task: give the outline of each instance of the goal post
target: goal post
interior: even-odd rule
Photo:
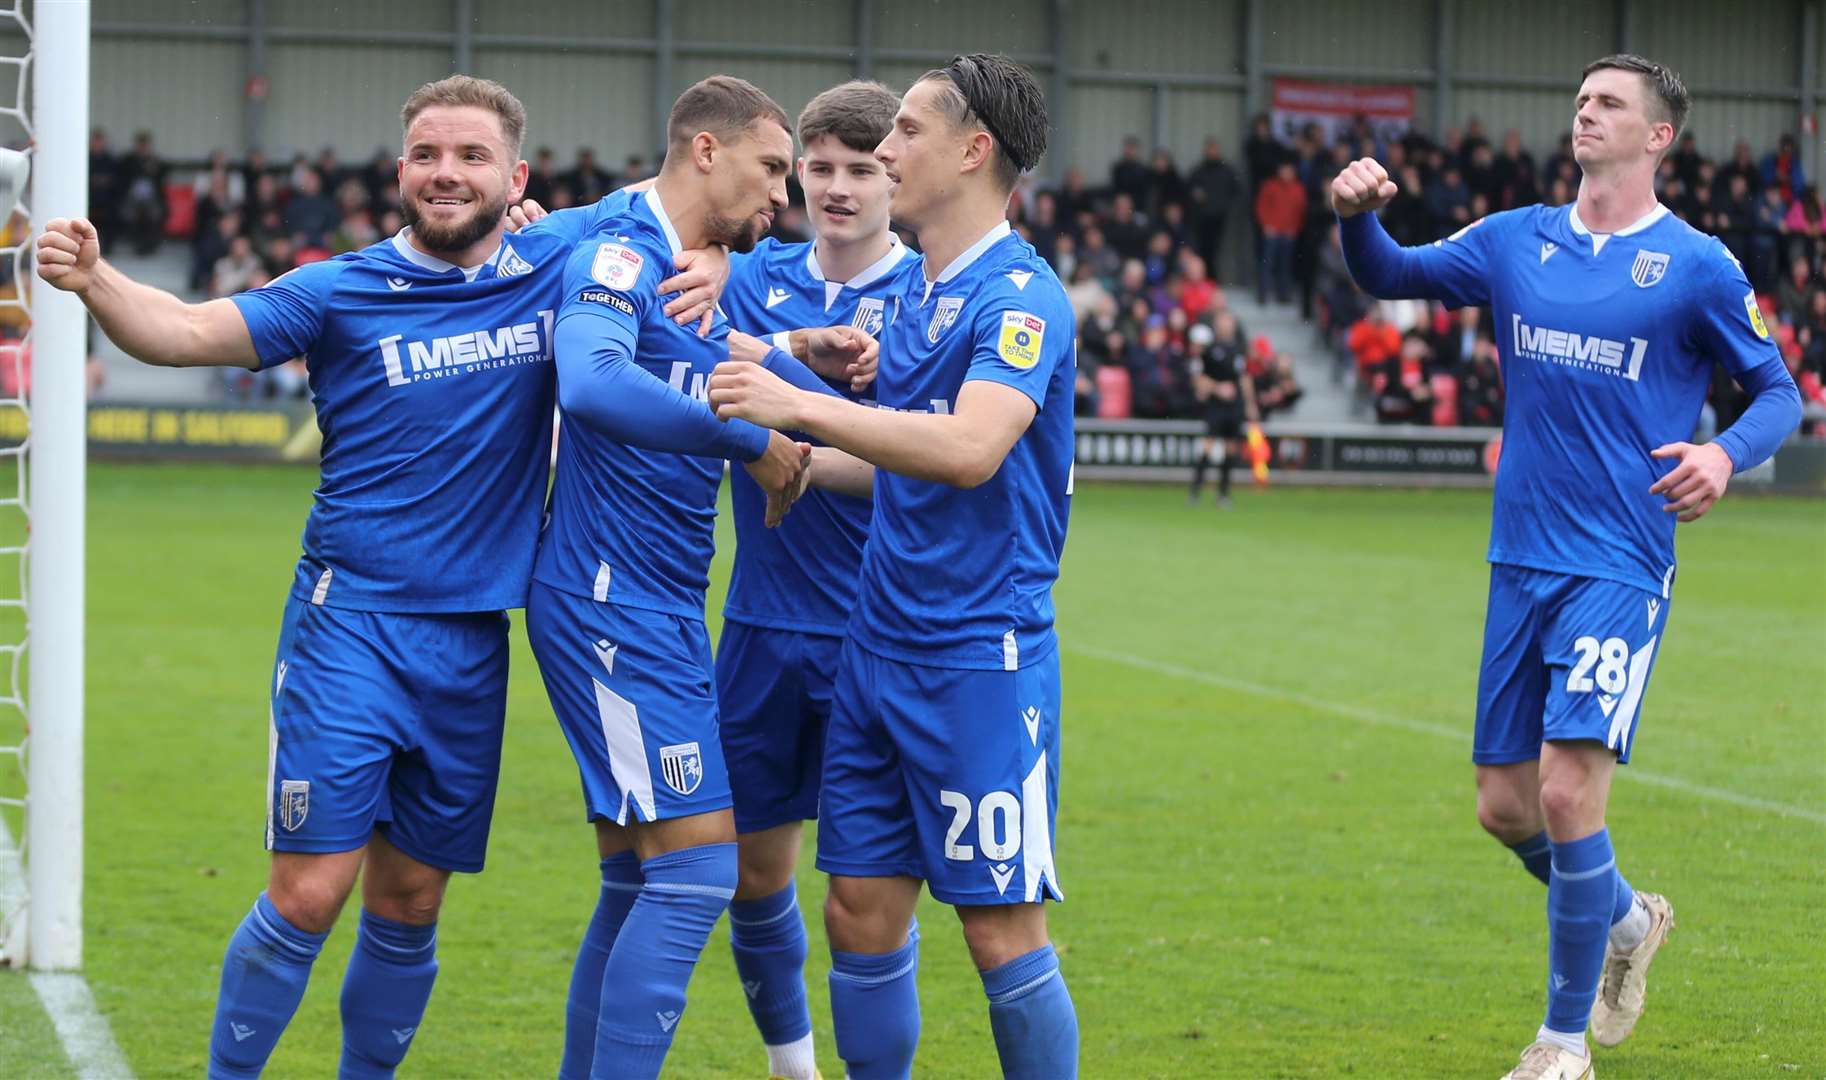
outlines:
[[[27,757],[27,963],[40,970],[80,968],[82,952],[86,408],[86,313],[74,295],[46,287],[31,290],[33,351],[27,486],[31,535],[27,599],[30,748]],[[34,137],[31,210],[34,237],[54,217],[87,216],[91,12],[88,0],[41,0],[31,6],[31,97],[24,103]]]

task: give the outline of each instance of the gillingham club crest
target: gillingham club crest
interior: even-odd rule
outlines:
[[[284,780],[281,785],[279,813],[280,823],[287,832],[296,831],[304,822],[308,814],[310,781]]]
[[[698,742],[693,742],[661,747],[660,758],[663,778],[670,788],[682,795],[690,795],[698,788],[703,777],[703,765]]]
[[[1670,258],[1668,254],[1655,252],[1644,249],[1638,251],[1631,269],[1631,279],[1638,287],[1649,288],[1659,283],[1665,275]]]
[[[873,337],[879,337],[885,321],[885,301],[880,298],[865,298],[860,301],[851,322],[851,326]]]
[[[944,332],[955,322],[963,303],[963,297],[940,297],[927,330],[928,343],[936,344]]]

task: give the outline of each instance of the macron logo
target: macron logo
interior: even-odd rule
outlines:
[[[1012,879],[1014,868],[1005,863],[1000,863],[989,868],[999,895],[1005,895],[1006,890]]]
[[[1012,271],[1007,275],[1019,292],[1023,291],[1026,285],[1033,275],[1031,271]]]
[[[393,277],[391,276],[386,279],[389,287],[392,291],[398,292],[408,290],[411,286],[411,282],[403,277]]]
[[[1547,260],[1558,250],[1558,244],[1547,242],[1542,244],[1540,251],[1540,262],[1544,265]]]
[[[1512,314],[1513,345],[1515,354],[1533,359],[1617,375],[1632,381],[1638,381],[1647,346],[1647,340],[1633,337],[1627,342],[1584,335],[1551,328],[1531,326],[1523,322],[1519,314]]]
[[[231,1032],[237,1043],[238,1043],[255,1034],[256,1030],[251,1027],[237,1023],[231,1022],[230,1024]]]
[[[670,1032],[678,1021],[680,1014],[676,1011],[669,1010],[662,1012],[656,1012],[656,1017],[663,1031]]]
[[[548,358],[554,314],[551,310],[541,310],[535,320],[489,330],[475,331],[423,341],[406,342],[403,357],[400,345],[404,335],[393,335],[378,341],[389,386],[403,386],[422,378],[431,378],[451,374],[459,367],[509,357],[533,357]]]
[[[770,309],[790,299],[792,294],[788,291],[774,286],[769,291],[765,304],[766,309]]]
[[[416,1031],[416,1027],[408,1027],[399,1029],[390,1029],[391,1033],[395,1038],[397,1043],[401,1045],[405,1044],[413,1035]]]

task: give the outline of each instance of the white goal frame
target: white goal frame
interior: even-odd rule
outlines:
[[[12,699],[26,718],[24,843],[11,864],[24,854],[25,904],[0,936],[5,963],[42,970],[77,969],[82,964],[84,651],[87,314],[76,297],[33,281],[28,257],[14,255],[20,299],[26,302],[33,359],[29,402],[19,403],[29,419],[17,500],[29,533],[17,556],[27,565],[21,575],[26,643],[13,649]],[[18,73],[16,97],[0,114],[14,116],[33,141],[31,161],[28,247],[52,218],[87,216],[91,12],[89,0],[37,0],[27,16],[24,0],[15,0],[0,12],[26,29],[27,56],[6,59]],[[22,652],[30,693],[18,682]]]

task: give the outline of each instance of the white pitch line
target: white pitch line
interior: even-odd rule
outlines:
[[[132,1080],[133,1074],[105,1018],[101,1015],[86,980],[78,973],[32,972],[28,978],[48,1015],[78,1080]],[[0,820],[0,902],[10,905],[25,895],[23,868],[6,822]]]
[[[1461,741],[1467,739],[1467,730],[1393,716],[1370,709],[1314,697],[1302,693],[1099,648],[1073,645],[1064,647],[1067,652],[1269,699],[1278,700],[1370,724]],[[1826,825],[1826,813],[1806,809],[1651,772],[1630,766],[1618,770],[1617,775],[1634,781],[1744,808]]]

